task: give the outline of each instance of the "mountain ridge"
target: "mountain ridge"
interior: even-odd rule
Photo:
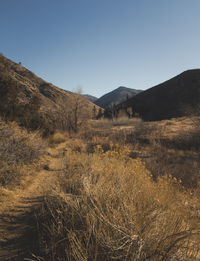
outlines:
[[[131,107],[134,112],[139,114],[143,119],[149,121],[153,121],[173,118],[195,114],[197,109],[200,105],[200,69],[189,69],[170,79],[165,81],[138,94],[127,101],[121,103],[118,107],[118,109]]]
[[[94,102],[97,105],[104,108],[110,108],[114,103],[115,105],[121,103],[122,101],[127,99],[127,97],[132,97],[142,91],[140,90],[133,89],[123,86],[119,86],[119,87],[110,92],[107,93],[103,95]]]

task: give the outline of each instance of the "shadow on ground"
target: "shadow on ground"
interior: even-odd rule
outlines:
[[[43,197],[38,197],[34,198],[27,198],[23,200],[21,207],[16,207],[6,215],[0,215],[0,230],[1,234],[0,241],[0,260],[8,261],[37,260],[42,260],[42,259],[34,257],[33,253],[36,253],[38,249],[37,232],[37,224],[35,216],[35,212],[41,205],[43,201]]]

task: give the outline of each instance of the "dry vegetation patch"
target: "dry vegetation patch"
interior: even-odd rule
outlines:
[[[131,151],[130,153],[130,157],[135,158],[140,157],[146,166],[151,172],[155,180],[158,176],[167,175],[171,175],[177,179],[181,179],[184,185],[190,187],[196,186],[200,177],[200,164],[199,160],[200,144],[200,121],[199,117],[184,117],[181,118],[157,122],[144,122],[138,118],[131,120],[128,126],[129,120],[123,125],[115,127],[113,121],[105,120],[107,126],[109,121],[110,127],[103,128],[103,120],[99,121],[92,121],[88,132],[83,133],[82,136],[84,139],[88,139],[88,147],[93,151],[92,146],[99,144],[109,144],[111,142],[123,145],[128,145]]]
[[[54,146],[61,143],[65,142],[67,138],[67,133],[60,133],[58,132],[54,134],[49,136],[48,139],[48,143],[49,141],[50,146]]]
[[[0,138],[1,136],[0,143],[0,186],[12,188],[19,184],[21,179],[25,174],[25,165],[29,165],[34,163],[39,160],[44,153],[45,149],[45,143],[37,132],[33,133],[29,133],[25,130],[19,127],[14,123],[6,123],[2,121],[0,123]]]
[[[196,196],[192,195],[191,190],[185,190],[175,178],[165,176],[159,178],[154,182],[150,173],[140,159],[133,159],[129,158],[130,147],[110,143],[109,148],[106,152],[100,144],[95,145],[93,153],[88,154],[87,147],[83,146],[81,151],[75,150],[73,146],[66,152],[64,170],[58,173],[59,187],[54,193],[46,196],[42,208],[37,211],[39,240],[39,252],[34,254],[42,257],[46,260],[153,260],[198,260],[200,239],[199,234],[199,211],[200,206]],[[193,208],[191,213],[191,204]]]
[[[198,182],[192,182],[190,188],[186,188],[188,181],[193,179],[189,175],[184,179],[183,171],[187,172],[195,170],[195,180],[198,181],[197,171],[199,166],[194,164],[194,157],[198,162],[198,152],[191,149],[180,149],[175,146],[171,149],[159,141],[163,138],[172,139],[180,136],[171,131],[178,122],[145,123],[138,119],[130,122],[130,127],[127,122],[117,125],[107,121],[106,126],[102,127],[103,122],[93,121],[87,129],[70,136],[58,133],[49,138],[50,149],[62,156],[61,165],[57,168],[56,178],[52,179],[54,183],[53,189],[46,189],[47,193],[41,197],[41,201],[34,213],[35,224],[35,246],[32,252],[33,260],[91,261],[114,260],[136,260],[140,261],[147,260],[155,261],[172,260],[200,260],[200,218],[199,187]],[[12,171],[11,167],[20,166],[23,153],[20,159],[17,153],[14,161],[3,163],[2,168],[2,173]],[[5,139],[12,140],[15,136],[20,137],[16,128],[12,133],[6,125],[1,129]],[[22,135],[28,138],[20,141],[30,145],[35,143],[32,149],[38,151],[39,158],[41,151],[37,150],[36,141],[37,136],[31,134],[27,136]],[[34,155],[31,162],[38,159]],[[8,153],[15,155],[13,151]]]

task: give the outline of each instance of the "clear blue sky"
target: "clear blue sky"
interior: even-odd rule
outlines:
[[[44,79],[64,89],[72,91],[82,86],[83,93],[99,96],[116,88],[121,85],[138,89],[146,89],[164,81],[188,69],[200,68],[200,0],[0,0],[0,51],[7,57],[23,65]]]

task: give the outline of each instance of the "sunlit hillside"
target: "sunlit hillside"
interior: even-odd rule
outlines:
[[[2,55],[0,55],[0,114],[3,118],[16,121],[22,126],[23,126],[30,130],[36,130],[41,129],[45,135],[51,134],[57,130],[64,131],[73,131],[79,128],[77,127],[88,119],[93,117],[93,110],[95,105],[82,97],[82,95],[63,90],[44,80],[38,77],[20,64],[15,63]],[[96,110],[99,110],[96,105]]]

